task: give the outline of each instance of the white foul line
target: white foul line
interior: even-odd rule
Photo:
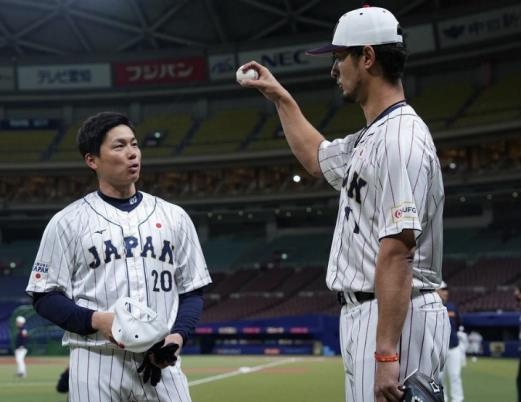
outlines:
[[[278,360],[268,363],[251,367],[242,367],[236,370],[229,372],[209,377],[207,377],[189,382],[189,386],[193,386],[211,382],[243,374],[246,374],[277,366],[296,362],[303,359],[297,358],[287,358],[285,359]],[[19,386],[27,387],[47,385],[54,385],[56,382],[42,381],[34,381],[20,380],[1,384],[2,387],[21,387]]]
[[[236,370],[226,373],[221,374],[192,381],[189,382],[189,386],[193,386],[210,382],[216,381],[227,378],[235,376],[249,373],[254,372],[273,367],[285,364],[293,363],[302,359],[294,358],[287,358],[285,359],[279,360],[265,364],[260,365],[252,367],[248,367],[240,368]]]

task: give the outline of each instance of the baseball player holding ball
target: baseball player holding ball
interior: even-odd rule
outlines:
[[[102,112],[87,119],[77,133],[78,147],[87,165],[97,176],[99,189],[70,204],[52,218],[45,229],[26,290],[32,296],[35,309],[42,316],[66,330],[62,343],[70,348],[69,401],[166,401],[187,402],[191,400],[186,378],[177,359],[179,352],[197,323],[203,308],[202,288],[211,281],[194,226],[186,212],[178,206],[136,189],[141,167],[141,154],[132,124],[125,115],[111,112]],[[139,311],[138,304],[147,309],[145,322],[122,316],[118,324],[127,326],[131,334],[114,334],[117,302],[124,299],[131,311]],[[159,334],[149,333],[156,327],[166,328]],[[132,341],[140,346],[134,349]]]
[[[343,14],[336,26],[332,42],[320,48],[307,51],[312,55],[333,55],[331,74],[347,101],[359,102],[368,123],[356,133],[329,142],[307,121],[293,97],[274,77],[268,69],[254,61],[245,64],[241,70],[256,69],[258,79],[241,79],[239,85],[257,89],[275,105],[290,148],[309,173],[317,177],[323,175],[330,184],[340,192],[338,215],[329,260],[326,280],[327,286],[338,294],[341,303],[340,334],[346,381],[346,400],[360,402],[400,401],[404,396],[403,379],[416,373],[429,380],[434,400],[444,400],[439,383],[439,373],[445,361],[450,330],[447,311],[436,291],[441,282],[444,189],[439,162],[429,129],[405,99],[401,79],[406,58],[406,50],[398,20],[386,9],[375,7],[365,7]]]

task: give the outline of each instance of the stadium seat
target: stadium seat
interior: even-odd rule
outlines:
[[[260,111],[256,108],[248,107],[238,109],[218,111],[206,119],[202,121],[199,128],[187,144],[182,154],[186,156],[191,155],[195,155],[227,153],[231,153],[238,150],[241,144],[249,135],[254,129],[260,117]]]
[[[3,162],[37,162],[43,160],[48,149],[51,145],[53,141],[59,132],[52,130],[0,130],[0,138],[2,146],[0,152],[0,156]]]
[[[504,76],[491,85],[483,89],[471,105],[466,109],[464,114],[453,124],[453,127],[479,126],[487,124],[502,123],[517,120],[521,118],[521,100],[519,96],[519,88],[521,88],[521,76],[516,72]]]

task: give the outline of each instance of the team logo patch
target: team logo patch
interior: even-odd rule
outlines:
[[[417,210],[414,203],[407,202],[409,203],[404,203],[399,206],[395,207],[391,209],[392,218],[395,223],[403,221],[410,221],[418,218],[417,214]]]
[[[47,263],[39,262],[35,262],[32,269],[32,275],[34,279],[38,281],[42,279],[48,275],[48,272],[49,266]]]

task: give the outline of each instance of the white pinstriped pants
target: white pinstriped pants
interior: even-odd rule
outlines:
[[[26,364],[25,363],[25,358],[27,354],[27,349],[23,346],[16,348],[15,351],[15,359],[17,367],[17,372],[16,370],[17,375],[23,376],[23,377],[27,376]]]
[[[456,346],[448,350],[447,358],[445,366],[441,375],[444,387],[445,399],[446,402],[462,402],[464,399],[464,395],[461,376],[462,362],[462,356],[460,347]]]
[[[175,366],[163,369],[161,381],[154,387],[149,383],[143,384],[142,377],[136,372],[143,358],[143,354],[135,353],[113,349],[90,348],[80,347],[71,347],[70,356],[69,402],[143,402],[147,401],[162,402],[191,402],[187,379],[181,369],[181,358],[177,361]]]
[[[440,371],[444,367],[447,352],[450,332],[450,324],[447,311],[436,291],[415,296],[411,301],[404,325],[398,350],[400,354],[400,381],[416,370],[439,380]],[[361,303],[352,303],[347,299],[347,304],[342,307],[340,318],[340,343],[344,365],[345,373],[346,402],[375,402],[374,383],[376,367],[374,356],[376,345],[376,331],[378,311],[377,299]]]

